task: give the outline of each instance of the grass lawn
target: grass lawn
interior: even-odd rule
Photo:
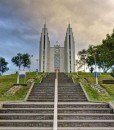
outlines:
[[[113,101],[114,99],[114,84],[102,84],[102,80],[106,79],[110,79],[108,80],[113,79],[114,81],[114,78],[109,74],[100,74],[99,78],[98,79],[99,83],[103,89],[104,88],[108,93],[108,95],[104,93],[104,94],[99,93],[99,92],[91,87],[91,85],[95,84],[95,79],[91,73],[89,73],[79,72],[77,77],[77,73],[73,73],[68,75],[73,78],[74,82],[81,82],[84,87],[84,88],[86,91],[88,95],[90,100],[92,101],[99,102],[106,102]]]
[[[26,78],[26,80],[21,79],[20,82],[20,83],[24,84],[22,83],[27,83],[27,86],[23,86],[13,95],[7,94],[7,91],[14,85],[12,84],[16,84],[17,76],[17,74],[6,75],[4,76],[0,76],[0,101],[8,101],[13,100],[11,101],[18,100],[24,100],[25,97],[30,87],[31,83],[28,83],[28,80],[32,78],[33,79],[34,79],[36,83],[39,83],[46,74],[44,73],[38,73],[38,74],[35,72],[28,72]]]

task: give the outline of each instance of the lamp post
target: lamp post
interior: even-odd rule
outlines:
[[[17,78],[17,84],[19,84],[19,73],[21,65],[21,55],[19,55],[19,69],[17,75],[18,73]]]
[[[36,59],[37,65],[37,75],[39,71],[38,69],[39,67],[38,62],[39,64],[39,59]]]
[[[78,63],[79,63],[78,60],[75,60],[75,64],[73,64],[77,66],[76,67],[77,70],[76,71],[78,76]]]
[[[2,72],[1,60],[0,58],[0,75],[2,75],[1,71]]]
[[[82,54],[80,55],[84,57],[81,59],[84,59],[84,73],[85,71],[85,66],[87,55],[88,54]]]
[[[30,66],[29,71],[31,71],[31,60],[33,56],[34,55],[30,55]]]
[[[95,66],[95,73],[96,85],[98,84],[98,79],[97,70],[97,66],[95,53],[93,54]]]
[[[96,49],[98,48],[93,48],[93,54],[89,56],[93,56],[95,65],[95,75],[96,85],[98,85],[98,78],[97,67],[96,54]]]

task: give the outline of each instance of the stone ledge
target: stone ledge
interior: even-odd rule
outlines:
[[[112,108],[113,109],[113,113],[114,113],[114,101],[110,102],[109,103],[110,108]]]
[[[34,85],[35,84],[34,81],[31,85],[29,90],[24,100],[25,101],[27,101],[28,98]]]
[[[79,82],[80,85],[88,101],[91,101],[88,95],[81,82]]]

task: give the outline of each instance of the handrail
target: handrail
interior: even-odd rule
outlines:
[[[58,113],[57,115],[58,111],[57,109],[58,101],[58,72],[56,72],[55,86],[54,100],[54,115],[53,126],[53,130],[57,130],[57,122],[58,116],[57,118]]]

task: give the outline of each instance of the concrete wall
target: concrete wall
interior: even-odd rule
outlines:
[[[54,47],[50,47],[50,67],[49,68],[50,72],[54,72],[55,71],[54,68]]]
[[[65,72],[64,61],[64,47],[60,47],[60,72]]]

